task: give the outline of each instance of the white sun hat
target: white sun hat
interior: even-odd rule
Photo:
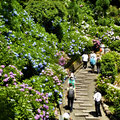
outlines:
[[[70,116],[68,113],[64,113],[63,116],[63,120],[69,120]]]
[[[73,77],[74,79],[74,74],[72,73],[71,72],[71,77]]]

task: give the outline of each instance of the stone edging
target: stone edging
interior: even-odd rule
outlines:
[[[109,109],[109,106],[105,104],[104,99],[102,96],[101,104],[104,111],[109,118],[113,120],[117,120],[117,118],[115,118]]]

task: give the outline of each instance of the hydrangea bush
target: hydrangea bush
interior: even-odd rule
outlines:
[[[54,119],[57,114],[56,108],[62,103],[63,91],[63,83],[65,78],[67,74],[64,68],[67,63],[70,59],[74,59],[74,57],[78,57],[86,51],[89,53],[94,44],[93,44],[92,40],[98,38],[98,41],[96,41],[96,48],[99,48],[99,43],[104,43],[113,49],[119,51],[119,27],[114,25],[111,18],[110,23],[111,27],[105,26],[97,26],[98,21],[94,20],[93,5],[82,1],[72,1],[68,0],[62,1],[54,1],[49,0],[35,1],[25,1],[26,5],[23,1],[11,0],[2,0],[0,3],[0,68],[0,107],[1,105],[0,119],[27,119],[31,120],[48,119]],[[111,64],[110,59],[103,57],[102,64],[105,64],[103,70],[102,68],[102,73],[106,83],[109,82],[114,81],[114,77],[119,69],[119,59],[114,59]],[[106,76],[113,76],[108,80],[106,80]],[[108,69],[108,65],[113,66]],[[113,55],[107,55],[109,56],[113,58]],[[106,61],[109,61],[109,64],[106,64]],[[104,88],[106,90],[106,84],[102,84],[105,85]],[[106,69],[108,71],[105,73]],[[20,6],[19,1],[21,4]]]

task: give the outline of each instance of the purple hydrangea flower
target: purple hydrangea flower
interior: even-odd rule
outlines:
[[[41,113],[41,110],[39,108],[37,109],[38,113]]]
[[[0,67],[3,68],[5,68],[5,65],[1,65]]]
[[[40,115],[36,114],[36,116],[34,118],[37,120],[40,118]]]
[[[4,72],[2,71],[4,70],[0,69],[0,73]]]
[[[24,91],[23,87],[22,89],[21,87],[20,91]]]

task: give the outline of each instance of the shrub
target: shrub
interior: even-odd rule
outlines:
[[[108,18],[99,18],[98,21],[98,25],[107,26],[111,26],[109,25],[113,22]]]
[[[116,6],[113,6],[111,4],[108,10],[109,15],[112,16],[117,16],[118,14],[118,10]]]
[[[0,80],[0,86],[4,86],[15,85],[20,82],[21,79],[20,79],[23,74],[22,72],[17,69],[14,65],[4,66],[6,65],[1,65],[0,68],[0,77],[1,75]]]
[[[115,56],[114,55],[110,53],[106,53],[106,54],[102,56],[101,68],[101,72],[102,76],[106,76],[104,77],[108,76],[112,76],[111,84],[112,82],[113,84],[115,77],[116,73],[117,75],[117,69],[118,71],[115,60]]]
[[[96,9],[101,12],[103,12],[103,15],[106,15],[106,11],[108,8],[110,4],[110,0],[103,0],[105,1],[101,0],[97,0],[96,3]]]
[[[120,17],[118,16],[117,16],[114,18],[115,22],[116,25],[120,26]]]

